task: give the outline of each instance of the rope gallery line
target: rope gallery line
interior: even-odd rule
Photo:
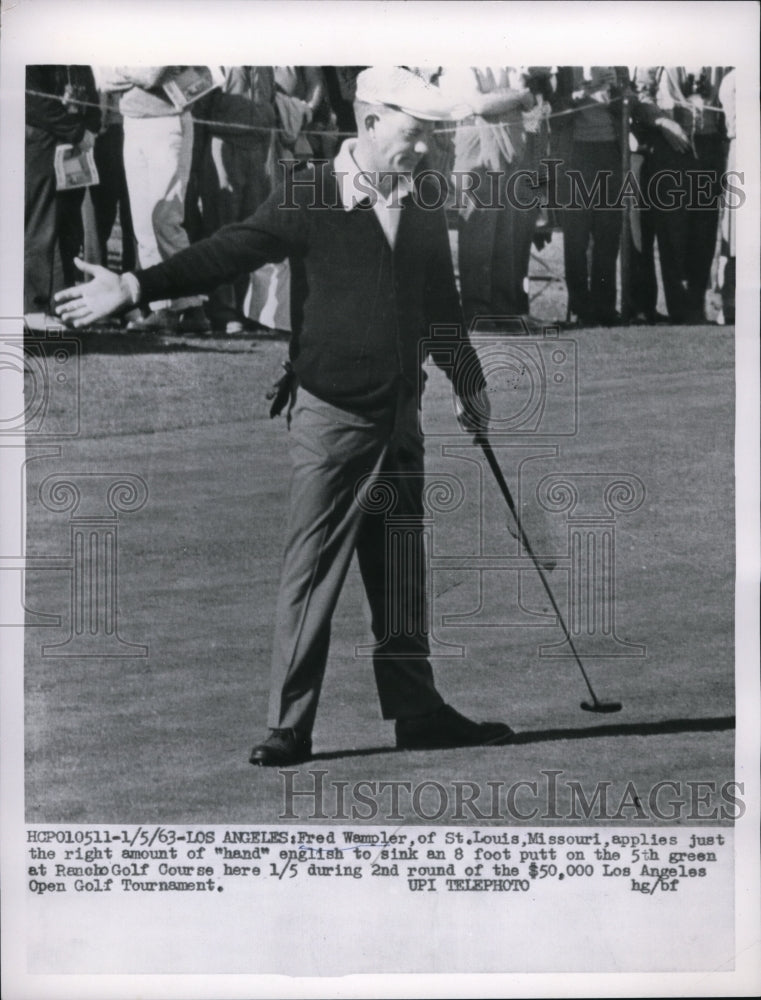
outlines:
[[[281,133],[282,129],[278,127],[258,126],[240,122],[210,120],[193,116],[194,123],[199,125],[230,130],[271,134]],[[458,123],[454,125],[435,128],[433,134],[450,134],[462,129],[471,129],[480,130],[496,126],[507,128],[522,128],[524,123],[517,121],[511,122],[489,122],[465,124]],[[102,105],[98,102],[48,93],[26,88],[25,94],[56,101],[70,105],[76,105],[103,110]],[[357,133],[329,128],[319,130],[313,129],[301,130],[299,134],[305,136],[326,137],[350,137]],[[538,116],[541,122],[570,115],[586,110],[590,105],[552,112]],[[723,108],[704,105],[699,110],[725,113]],[[623,97],[616,97],[609,100],[608,105],[621,102]],[[182,112],[177,108],[177,114]]]

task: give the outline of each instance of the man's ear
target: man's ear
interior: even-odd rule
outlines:
[[[373,132],[376,124],[379,121],[380,117],[376,112],[370,112],[370,111],[365,114],[363,121],[364,127],[366,132]]]

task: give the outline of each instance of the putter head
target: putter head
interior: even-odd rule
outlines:
[[[595,713],[616,713],[622,709],[622,702],[601,702],[599,701],[592,703],[584,701],[579,704],[582,710]]]

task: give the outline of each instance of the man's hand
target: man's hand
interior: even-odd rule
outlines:
[[[491,413],[490,400],[486,388],[456,399],[455,404],[457,420],[463,430],[476,435],[487,432]]]
[[[666,140],[675,152],[684,153],[690,149],[690,143],[689,139],[684,131],[678,123],[668,118],[662,117],[655,120],[655,125],[660,128]]]
[[[87,152],[93,149],[97,135],[96,133],[86,130],[83,137],[75,148],[82,152]]]
[[[79,270],[92,276],[92,280],[80,285],[76,285],[55,294],[56,314],[66,323],[75,327],[84,327],[116,312],[131,304],[132,300],[129,290],[118,275],[101,266],[89,264],[76,257],[74,261]]]

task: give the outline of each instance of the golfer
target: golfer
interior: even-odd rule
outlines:
[[[250,763],[267,766],[297,764],[311,757],[311,735],[327,660],[332,616],[354,551],[369,602],[375,639],[374,670],[383,718],[395,720],[396,745],[404,750],[506,744],[514,735],[505,723],[475,723],[445,704],[435,685],[429,657],[422,522],[424,471],[419,411],[423,380],[420,345],[436,326],[462,327],[462,316],[454,278],[445,215],[416,169],[427,151],[434,122],[453,117],[440,91],[407,69],[373,67],[358,75],[355,110],[359,136],[344,142],[332,163],[313,164],[292,176],[248,220],[227,227],[160,264],[120,276],[100,267],[78,263],[93,279],[56,295],[58,316],[75,326],[85,326],[113,312],[147,302],[209,291],[222,282],[288,257],[292,265],[294,330],[290,353],[295,381],[289,394],[292,472],[285,553],[276,614],[267,738],[251,750]],[[474,433],[486,429],[489,405],[476,353],[465,337],[453,334],[432,357],[452,378],[463,428]],[[412,540],[402,557],[389,543],[384,513],[374,512],[379,490],[393,499],[392,517],[404,519]],[[395,605],[404,609],[403,628],[391,614],[391,588]]]

